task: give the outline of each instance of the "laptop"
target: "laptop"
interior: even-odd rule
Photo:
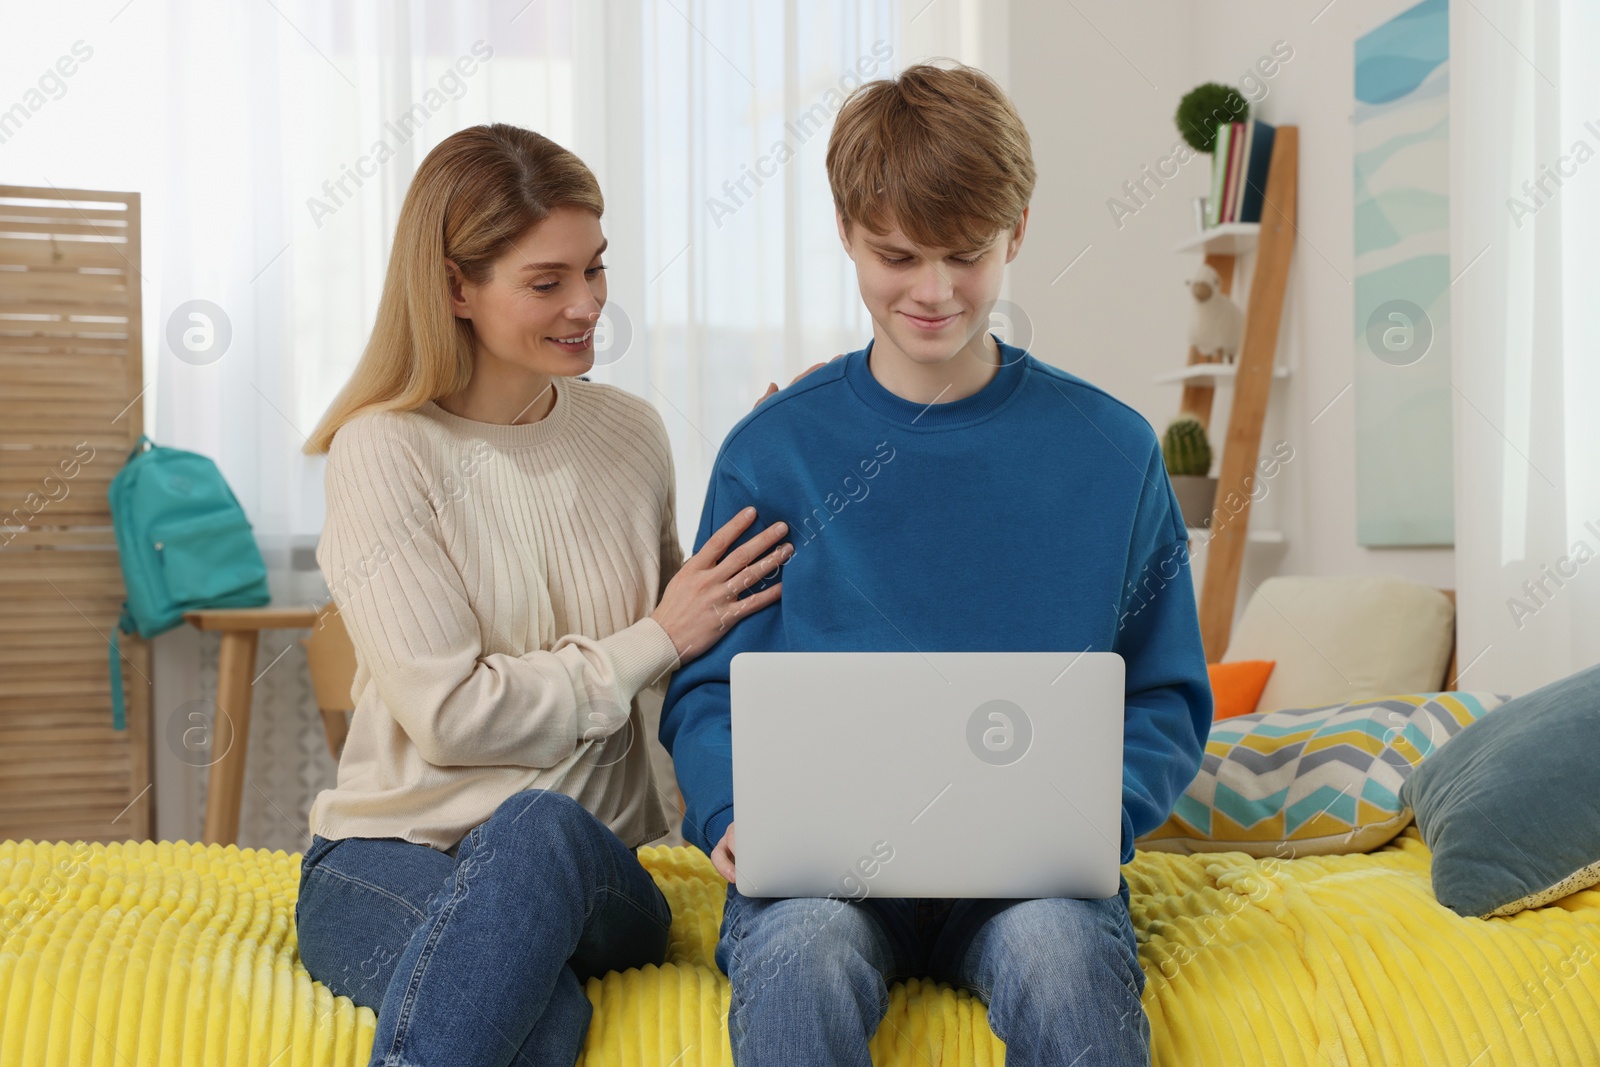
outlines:
[[[1120,654],[1084,652],[746,652],[733,656],[729,670],[738,892],[763,897],[1105,898],[1119,891],[1125,673]]]

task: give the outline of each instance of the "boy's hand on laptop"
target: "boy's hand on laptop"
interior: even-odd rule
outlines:
[[[816,363],[793,379],[791,385],[812,372],[839,358],[844,354],[834,356],[832,360]],[[758,407],[760,403],[777,392],[779,388],[775,382],[769,384],[768,390],[761,396],[753,407]]]
[[[736,882],[737,878],[734,855],[734,823],[730,823],[722,838],[715,847],[710,858],[717,872],[731,883]]]
[[[788,531],[786,522],[773,523],[722,559],[729,548],[756,519],[756,510],[749,506],[734,516],[686,561],[667,586],[651,615],[673,641],[682,664],[707,652],[736,621],[775,602],[781,594],[781,581],[742,600],[739,595],[772,574],[794,553],[793,545],[787,542],[768,552]]]

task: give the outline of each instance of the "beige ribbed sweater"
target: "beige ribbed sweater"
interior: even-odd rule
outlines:
[[[315,555],[355,647],[354,715],[333,788],[320,792],[310,810],[310,829],[325,838],[396,837],[447,851],[514,793],[532,788],[557,790],[577,800],[632,847],[664,835],[668,827],[651,768],[639,693],[652,685],[663,692],[678,660],[673,641],[649,615],[683,558],[675,526],[673,465],[664,424],[652,405],[614,386],[561,377],[551,413],[536,423],[509,426],[463,419],[429,402],[414,411],[366,413],[345,424],[332,439],[325,473],[326,521]]]

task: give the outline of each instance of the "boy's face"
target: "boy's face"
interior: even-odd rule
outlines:
[[[878,345],[890,344],[909,359],[925,365],[943,363],[966,349],[977,354],[983,345],[992,308],[1000,292],[1005,267],[1019,251],[1028,217],[1026,208],[1014,229],[1001,231],[985,245],[970,249],[915,245],[892,218],[886,220],[891,230],[881,237],[859,224],[848,225],[836,214],[841,241],[856,267],[861,296],[874,322]]]

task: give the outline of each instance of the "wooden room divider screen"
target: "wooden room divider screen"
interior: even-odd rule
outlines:
[[[0,839],[62,841],[147,840],[151,833],[150,666],[147,642],[131,637],[121,641],[127,729],[112,726],[108,644],[124,601],[123,583],[107,499],[107,487],[143,432],[139,194],[0,185]]]

